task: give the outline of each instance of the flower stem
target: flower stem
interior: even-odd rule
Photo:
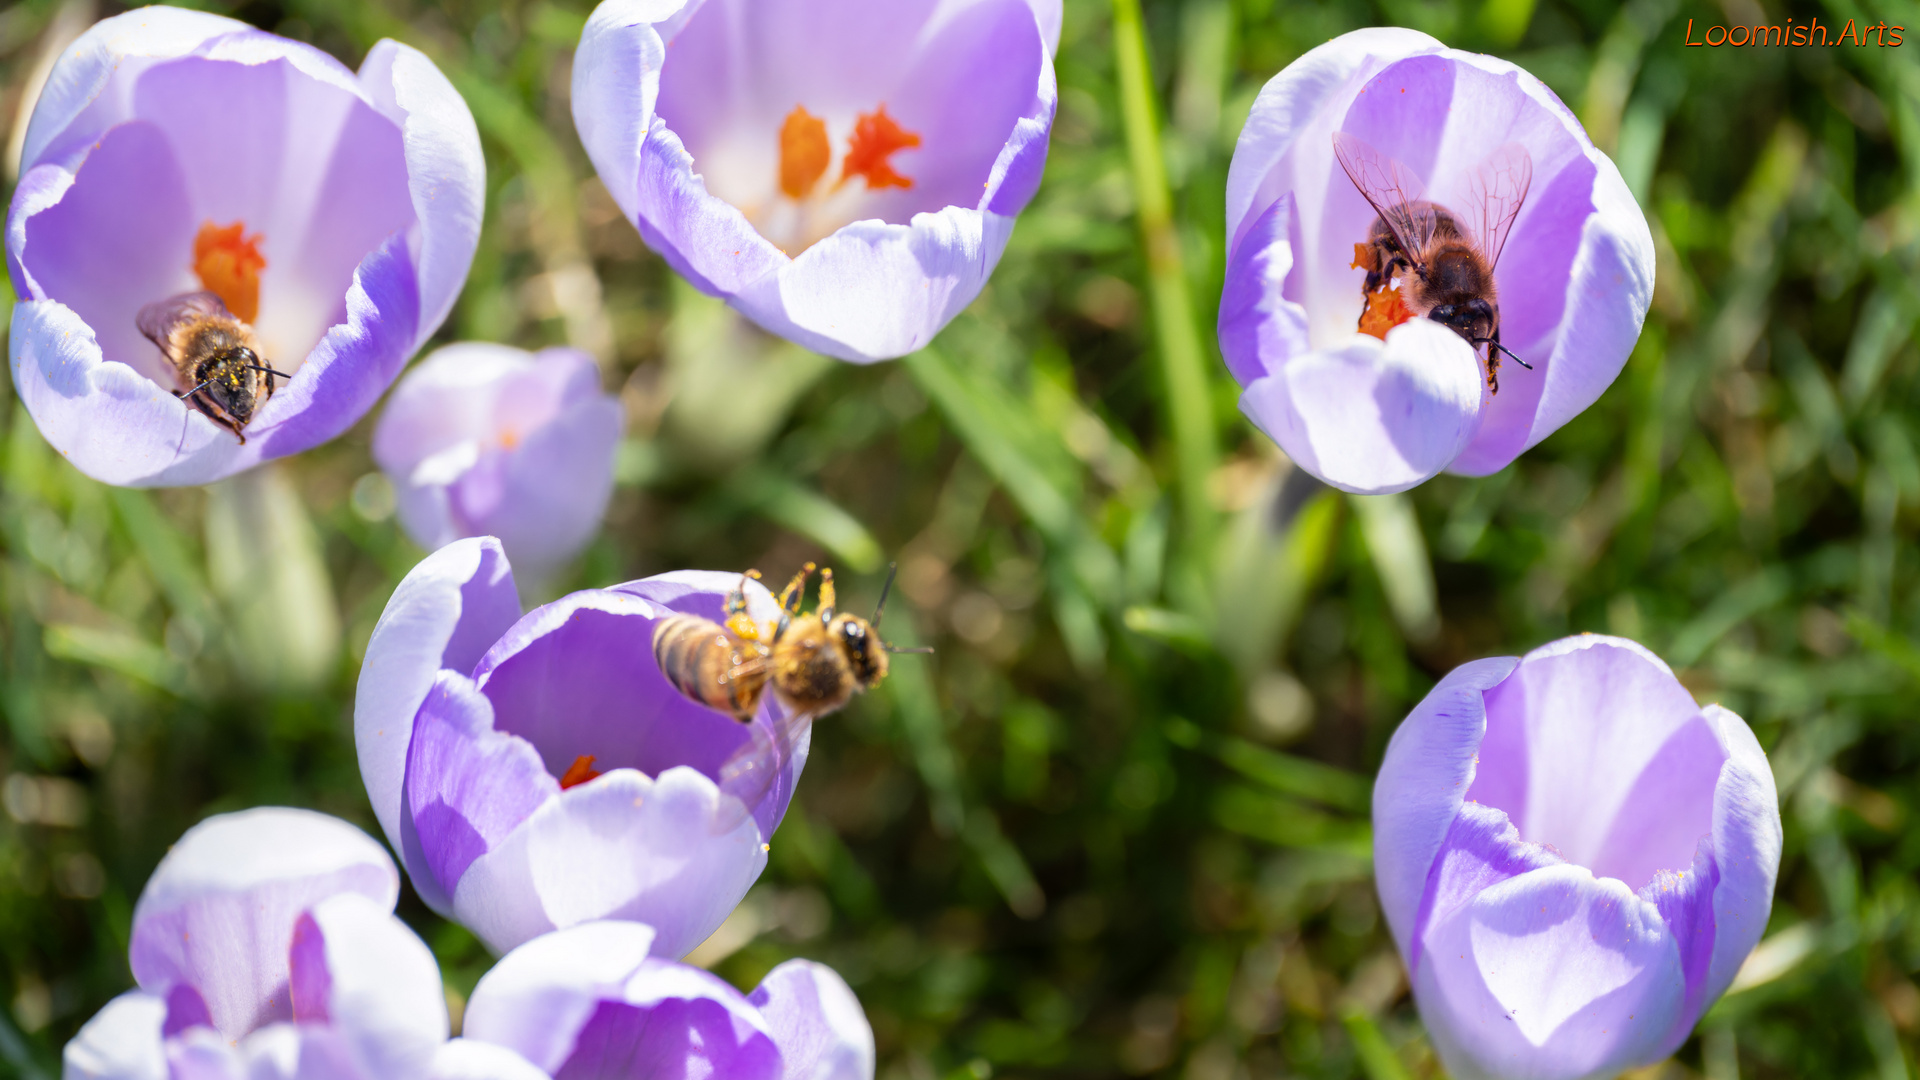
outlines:
[[[1122,117],[1146,261],[1147,287],[1162,365],[1176,455],[1178,486],[1186,536],[1197,547],[1210,535],[1213,515],[1206,488],[1217,456],[1203,345],[1184,268],[1180,240],[1172,215],[1172,199],[1155,110],[1139,0],[1113,0],[1113,33]]]

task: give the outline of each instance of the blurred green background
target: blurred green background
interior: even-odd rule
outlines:
[[[902,567],[889,633],[938,647],[818,729],[809,770],[761,884],[699,958],[744,988],[789,955],[832,963],[866,1003],[887,1079],[1146,1074],[1208,1079],[1440,1076],[1377,909],[1370,876],[1369,782],[1393,726],[1451,666],[1589,629],[1636,637],[1755,726],[1779,779],[1787,843],[1770,933],[1736,987],[1657,1077],[1909,1077],[1920,1049],[1920,723],[1920,576],[1911,542],[1919,525],[1920,71],[1905,48],[1685,49],[1684,24],[1860,20],[1920,27],[1920,3],[1522,0],[1069,0],[1058,64],[1061,102],[1045,181],[985,294],[921,355],[861,369],[764,337],[676,279],[618,214],[575,139],[566,88],[587,4],[261,0],[225,10],[356,63],[382,35],[422,47],[468,97],[488,153],[488,218],[464,297],[439,338],[575,344],[596,354],[629,419],[606,530],[556,591],[691,566],[785,574],[806,557],[835,564],[852,609],[871,602],[887,560]],[[203,815],[265,803],[318,807],[375,831],[353,755],[349,712],[361,651],[392,587],[422,554],[401,537],[368,451],[370,420],[327,447],[212,489],[144,492],[95,485],[51,453],[9,392],[0,394],[0,1073],[54,1077],[60,1045],[109,997],[132,985],[124,957],[132,902],[166,846]],[[1597,405],[1498,476],[1437,479],[1406,496],[1349,499],[1307,480],[1240,417],[1212,338],[1222,265],[1223,185],[1235,138],[1258,87],[1301,52],[1345,30],[1381,22],[1409,25],[1522,63],[1574,107],[1648,211],[1660,259],[1654,309],[1626,371]],[[55,43],[116,8],[19,0],[0,10],[0,118],[19,140],[24,89]],[[491,961],[475,940],[408,897],[401,910],[440,955],[455,1006]]]

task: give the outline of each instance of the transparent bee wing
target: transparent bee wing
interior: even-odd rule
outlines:
[[[206,290],[182,294],[146,305],[136,315],[136,324],[140,332],[165,350],[171,330],[182,321],[213,316],[232,317],[216,294]]]
[[[1438,216],[1427,206],[1416,212],[1416,204],[1421,204],[1425,191],[1423,183],[1413,171],[1361,139],[1343,132],[1335,132],[1332,137],[1336,156],[1346,174],[1393,233],[1396,241],[1409,260],[1417,260],[1431,241],[1438,224]]]
[[[787,771],[797,752],[803,755],[810,742],[812,715],[803,712],[789,713],[768,694],[767,701],[746,727],[750,737],[721,765],[719,783],[723,795],[728,796],[715,822],[715,834],[730,833],[761,808],[771,796],[780,797],[777,785],[790,783]],[[761,821],[762,833],[769,833],[777,819]]]
[[[1497,149],[1474,170],[1469,182],[1470,212],[1477,216],[1474,225],[1481,254],[1491,268],[1496,267],[1511,228],[1521,210],[1530,187],[1533,164],[1526,149],[1518,143],[1507,143]]]

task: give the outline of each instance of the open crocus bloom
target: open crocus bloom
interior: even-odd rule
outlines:
[[[1015,218],[1039,185],[1057,99],[1051,53],[1059,34],[1061,0],[607,0],[592,14],[574,61],[572,102],[577,128],[601,179],[647,243],[701,290],[722,298],[768,330],[823,353],[858,362],[898,357],[921,347],[977,295],[1003,252]]]
[[[835,971],[808,960],[791,960],[774,968],[749,996],[704,970],[652,957],[653,931],[644,924],[596,921],[545,935],[510,951],[477,985],[465,1011],[463,1044],[510,1049],[543,1076],[604,1078],[711,1077],[715,1080],[872,1080],[875,1062],[874,1038],[857,998]],[[516,1080],[504,1062],[496,1072],[473,1071],[474,1080]]]
[[[1698,706],[1665,664],[1632,641],[1583,634],[1549,644],[1523,657],[1480,660],[1455,669],[1419,704],[1393,736],[1374,789],[1376,878],[1385,913],[1409,971],[1421,1014],[1452,1076],[1541,1080],[1604,1077],[1669,1055],[1727,987],[1766,926],[1783,843],[1777,793],[1765,755],[1742,719],[1717,705]]]
[[[574,349],[552,348],[536,354],[502,345],[463,342],[436,350],[401,380],[383,411],[373,436],[373,456],[397,488],[400,520],[413,541],[430,551],[462,537],[496,536],[521,574],[543,578],[584,548],[599,525],[612,490],[614,456],[622,427],[619,404],[601,389],[599,370],[591,357]]]
[[[84,1026],[65,1051],[66,1080],[197,1080],[209,1078],[376,1080],[422,1075],[447,1040],[449,1023],[441,977],[429,949],[392,914],[400,883],[393,863],[375,841],[345,822],[312,811],[264,808],[214,817],[189,830],[163,859],[144,889],[134,914],[129,960],[139,988],[117,997]]]
[[[1244,389],[1241,410],[1304,468],[1330,485],[1361,494],[1406,490],[1445,470],[1476,476],[1496,472],[1597,400],[1618,374],[1637,340],[1653,290],[1654,256],[1649,226],[1612,162],[1594,147],[1571,112],[1537,78],[1501,59],[1458,51],[1413,30],[1382,28],[1351,32],[1308,52],[1271,80],[1259,95],[1235,149],[1227,189],[1228,256],[1218,335],[1228,368]],[[1483,362],[1464,338],[1427,317],[1397,323],[1381,337],[1360,333],[1365,275],[1355,255],[1378,215],[1335,157],[1334,134],[1357,138],[1403,166],[1429,199],[1470,224],[1487,201],[1474,187],[1481,168],[1513,146],[1531,162],[1531,183],[1494,267],[1501,343],[1533,366],[1532,372],[1509,360],[1499,369],[1499,393],[1489,394]]]
[[[362,416],[449,312],[467,272],[480,231],[484,170],[476,127],[463,101],[429,60],[408,46],[382,40],[356,74],[312,47],[205,13],[150,6],[98,23],[61,55],[32,116],[6,230],[7,263],[17,297],[11,328],[11,370],[20,396],[46,439],[85,473],[112,484],[202,484],[332,439]],[[212,291],[257,336],[261,363],[286,374],[237,436],[175,394],[192,387],[135,321],[144,306],[200,290]]]
[[[549,931],[604,917],[645,921],[658,931],[652,946],[662,956],[681,957],[719,926],[765,867],[767,847],[804,765],[810,727],[789,747],[769,735],[785,717],[769,693],[751,726],[683,697],[660,673],[651,651],[655,622],[677,611],[719,620],[725,595],[741,583],[742,575],[687,571],[569,595],[521,616],[511,570],[497,539],[458,540],[424,559],[400,584],[371,637],[358,687],[354,727],[362,772],[373,807],[417,890],[430,906],[469,927],[497,953]],[[779,608],[764,586],[747,581],[748,615],[769,626]],[[735,767],[759,749],[778,745],[782,753],[744,770]]]

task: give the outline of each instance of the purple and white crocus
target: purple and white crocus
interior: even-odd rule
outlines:
[[[766,329],[817,351],[858,363],[902,356],[925,345],[980,292],[1006,246],[1015,220],[1040,182],[1057,98],[1052,59],[1061,21],[1061,0],[605,0],[591,16],[574,59],[572,104],[576,126],[602,181],[648,244],[702,291],[720,297]]]
[[[17,303],[11,325],[11,368],[16,389],[45,438],[84,473],[108,483],[139,486],[203,484],[328,441],[360,419],[447,315],[463,283],[479,238],[485,169],[474,119],[445,76],[417,50],[391,41],[376,43],[357,73],[310,46],[205,13],[150,6],[105,20],[84,33],[58,60],[32,115],[6,229],[6,256]],[[264,361],[293,378],[276,389],[245,428],[245,443],[182,399],[175,370],[135,323],[143,306],[204,288],[257,332]]]
[[[1226,365],[1243,388],[1241,410],[1300,466],[1330,485],[1358,494],[1410,489],[1444,470],[1475,476],[1496,472],[1595,402],[1621,370],[1639,335],[1654,285],[1654,251],[1648,224],[1613,163],[1594,146],[1575,117],[1540,80],[1505,60],[1456,50],[1411,29],[1379,28],[1350,32],[1306,53],[1266,84],[1235,147],[1227,189],[1228,254],[1218,330]],[[1378,215],[1335,158],[1334,134],[1358,138],[1404,166],[1430,199],[1470,223],[1479,167],[1513,145],[1531,160],[1531,184],[1495,267],[1501,343],[1534,367],[1505,363],[1494,395],[1473,346],[1439,322],[1413,317],[1376,336],[1360,333],[1365,277],[1354,252]]]
[[[593,922],[548,934],[508,952],[477,985],[464,1012],[463,1038],[450,1045],[448,1054],[506,1050],[529,1065],[529,1072],[474,1068],[460,1080],[516,1080],[523,1075],[543,1077],[711,1077],[717,1080],[871,1080],[876,1062],[873,1034],[855,994],[831,968],[797,959],[775,967],[749,996],[702,969],[654,957],[653,929],[631,922]]]
[[[785,717],[769,693],[752,726],[689,700],[669,685],[652,658],[655,621],[679,610],[718,620],[726,594],[741,582],[740,574],[687,571],[569,595],[521,616],[511,569],[498,541],[488,538],[457,540],[424,559],[399,585],[372,635],[358,685],[354,726],[361,769],[375,812],[421,897],[434,909],[464,924],[498,953],[546,932],[604,918],[640,921],[654,927],[653,952],[663,957],[681,957],[717,929],[757,878],[806,759],[810,728],[790,747],[771,734]],[[749,614],[766,626],[778,615],[777,603],[762,585],[748,580]]]
[[[1633,641],[1583,634],[1551,643],[1524,656],[1479,660],[1454,669],[1412,712],[1391,740],[1374,789],[1375,868],[1383,909],[1408,970],[1422,1017],[1451,1076],[1559,1080],[1608,1076],[1671,1055],[1728,985],[1766,928],[1783,845],[1777,791],[1765,754],[1742,719],[1718,705],[1699,706],[1664,663]]]
[[[602,390],[598,366],[591,357],[574,349],[552,348],[535,353],[496,344],[460,343],[436,350],[402,378],[383,410],[373,435],[372,456],[396,487],[400,521],[410,537],[429,551],[463,537],[496,536],[522,577],[544,579],[577,554],[597,531],[612,491],[614,461],[623,419],[618,402]]]
[[[380,1080],[425,1074],[448,1039],[449,1019],[440,974],[430,950],[392,913],[400,886],[397,871],[379,843],[344,821],[301,809],[263,808],[211,818],[184,833],[149,878],[134,912],[129,961],[139,987],[114,999],[85,1025],[65,1049],[64,1080],[282,1080]]]

